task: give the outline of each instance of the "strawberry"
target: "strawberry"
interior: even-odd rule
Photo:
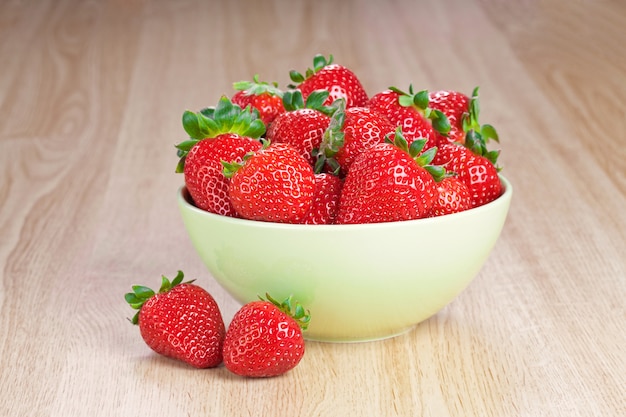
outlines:
[[[479,142],[484,146],[485,142],[491,139],[498,141],[498,136],[496,130],[490,125],[486,124],[481,126],[478,121],[479,113],[478,86],[473,90],[471,98],[462,93],[451,90],[442,90],[429,93],[429,107],[440,111],[446,115],[450,123],[450,130],[447,137],[440,136],[440,140],[460,143],[465,144],[467,135],[472,136],[473,142]],[[478,151],[479,154],[484,154],[484,151]]]
[[[243,108],[249,105],[258,111],[260,119],[267,125],[273,121],[277,115],[285,111],[282,99],[283,93],[278,87],[277,83],[259,82],[258,75],[254,75],[253,81],[241,81],[233,83],[233,88],[238,91],[231,97],[231,101]]]
[[[224,364],[228,370],[240,376],[253,377],[269,377],[281,375],[297,366],[306,351],[302,331],[306,329],[310,320],[310,316],[299,303],[293,306],[291,296],[281,303],[271,298],[268,293],[267,300],[262,299],[245,304],[234,316],[227,330],[223,348]]]
[[[323,137],[318,156],[316,172],[320,172],[324,162],[328,164],[330,170],[337,174],[345,176],[355,158],[363,151],[376,144],[384,142],[387,135],[393,134],[395,127],[387,118],[376,111],[365,107],[357,107],[345,108],[345,103],[342,98],[334,102],[337,108],[334,113],[330,124]]]
[[[225,327],[219,307],[212,296],[206,291],[190,281],[183,283],[184,274],[179,270],[177,276],[171,281],[164,276],[158,293],[144,286],[135,285],[132,292],[126,294],[125,299],[133,308],[139,310],[130,322],[138,324],[142,338],[149,347],[159,354],[179,360],[197,368],[217,367],[222,361],[222,350],[225,333]]]
[[[288,223],[299,223],[305,216],[312,205],[315,186],[315,180],[312,168],[296,149],[289,145],[281,143],[272,144],[265,142],[264,148],[244,158],[243,164],[223,162],[225,175],[230,178],[229,195],[232,205],[240,216],[247,219],[264,221]]]
[[[437,183],[437,189],[438,197],[435,202],[430,214],[432,217],[455,213],[470,209],[472,206],[471,198],[468,187],[457,176],[447,176]]]
[[[187,155],[184,170],[185,184],[194,203],[197,207],[210,212],[231,217],[238,217],[233,207],[228,196],[229,179],[224,176],[223,171],[222,160],[241,162],[247,153],[259,150],[262,146],[258,140],[234,134],[220,134],[216,138],[204,139],[193,146]]]
[[[329,173],[317,173],[315,176],[315,190],[313,198],[313,203],[302,222],[305,224],[330,224],[334,223],[338,209],[339,201],[343,184],[342,180],[338,177]]]
[[[376,94],[370,98],[367,106],[385,116],[396,126],[401,126],[404,137],[410,143],[419,138],[423,138],[427,140],[423,150],[427,150],[437,145],[440,135],[446,135],[450,128],[449,122],[444,114],[438,110],[434,110],[429,107],[428,92],[424,90],[417,93],[412,92],[414,87],[410,86],[408,94],[394,87]]]
[[[435,176],[437,180],[444,173],[440,167],[428,165],[436,151],[435,147],[422,153],[426,139],[415,140],[409,147],[399,127],[396,131],[393,143],[386,142],[375,145],[359,154],[353,163],[345,179],[341,195],[337,223],[372,223],[410,220],[428,216],[437,198]]]
[[[222,160],[241,162],[245,154],[261,149],[261,143],[257,139],[264,131],[264,124],[251,113],[250,109],[242,110],[237,106],[233,104],[224,96],[214,109],[206,109],[199,113],[185,112],[183,119],[183,126],[192,138],[177,145],[179,152],[180,160],[176,172],[183,172],[186,186],[195,205],[204,210],[223,215],[235,217],[236,213],[233,208],[227,195],[229,181],[223,174]]]
[[[471,206],[476,207],[487,203],[496,199],[502,192],[501,183],[498,176],[498,169],[487,157],[475,154],[472,150],[458,143],[444,143],[438,147],[433,163],[444,166],[448,172],[456,173],[459,179],[467,185],[471,198]]]
[[[477,207],[488,203],[498,198],[502,193],[502,186],[498,174],[498,170],[488,158],[479,155],[475,155],[467,161],[463,170],[459,173],[460,179],[464,181],[468,187],[471,195],[472,207]]]
[[[330,55],[328,61],[324,56],[317,54],[313,60],[313,69],[308,68],[304,76],[293,69],[290,73],[290,78],[296,84],[291,87],[298,88],[301,92],[305,99],[315,90],[328,90],[329,96],[325,103],[327,106],[339,98],[343,98],[346,102],[347,107],[365,106],[368,99],[367,94],[360,81],[354,72],[344,66],[333,63],[333,56]]]
[[[322,104],[328,96],[328,92],[323,90],[314,92],[307,97],[306,103],[303,102],[303,97],[299,90],[284,92],[284,105],[287,111],[277,116],[275,120],[268,127],[266,138],[273,143],[286,143],[297,149],[300,153],[311,165],[315,164],[314,150],[320,146],[323,134],[330,122],[330,115],[334,110]]]

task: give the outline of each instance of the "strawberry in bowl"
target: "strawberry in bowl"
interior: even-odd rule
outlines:
[[[272,293],[278,300],[292,296],[308,308],[313,319],[304,337],[310,340],[348,342],[381,339],[402,333],[441,310],[471,283],[486,262],[504,226],[514,189],[495,163],[499,152],[487,149],[488,139],[499,139],[492,126],[478,124],[476,94],[448,104],[442,94],[392,88],[368,97],[354,72],[316,56],[314,68],[304,76],[291,73],[294,84],[282,94],[285,110],[265,125],[251,106],[243,108],[231,103],[228,111],[206,111],[197,116],[199,126],[218,126],[220,134],[242,134],[256,144],[228,155],[220,153],[221,172],[210,171],[219,187],[204,187],[205,196],[195,197],[193,184],[186,183],[178,190],[178,206],[191,242],[213,278],[242,305],[258,299],[259,294]],[[219,143],[214,131],[198,132],[193,123],[185,130],[197,136],[179,146],[179,154],[194,155],[196,146],[211,148]],[[220,201],[228,212],[203,208],[202,201]],[[229,106],[223,99],[216,108]],[[217,167],[214,156],[210,166]],[[339,80],[349,80],[341,87]]]

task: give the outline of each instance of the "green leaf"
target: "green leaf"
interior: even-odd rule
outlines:
[[[233,89],[239,91],[245,91],[250,89],[253,85],[253,83],[249,81],[239,81],[233,83]]]
[[[131,322],[133,325],[137,325],[138,324],[139,312],[137,312],[133,317],[131,320]]]
[[[134,293],[139,299],[143,299],[145,300],[150,298],[155,295],[154,291],[150,288],[144,286],[138,285],[134,285],[136,286],[132,286]]]
[[[144,301],[142,300],[140,300],[135,293],[131,292],[125,294],[125,298],[126,302],[132,305],[135,304],[142,302]]]
[[[435,165],[427,165],[423,167],[432,175],[435,180],[435,181],[439,182],[441,178],[442,178],[446,175],[446,171],[444,167],[443,166]]]
[[[179,160],[175,169],[175,173],[181,174],[179,173],[184,173],[184,169],[186,158],[186,156],[182,156]]]
[[[427,109],[428,108],[429,100],[429,95],[427,90],[422,90],[414,95],[412,99],[414,105],[423,110]]]
[[[433,128],[438,132],[445,135],[449,133],[451,126],[447,117],[444,113],[438,110],[433,110],[430,117],[431,119]]]
[[[188,152],[201,140],[195,139],[190,139],[179,143],[180,144],[175,145],[176,148],[181,151]]]
[[[426,139],[420,138],[421,139],[417,139],[412,142],[409,148],[409,153],[414,159],[422,151],[427,141]]]
[[[161,278],[161,284],[158,292],[161,293],[167,292],[171,287],[171,284],[169,279],[164,275],[162,275]]]
[[[217,124],[215,120],[206,116],[202,113],[196,113],[197,119],[201,133],[200,137],[195,138],[200,139],[208,138],[216,136],[219,129]]]
[[[244,131],[243,136],[245,136],[256,139],[260,138],[266,131],[266,127],[262,120],[258,119],[254,119],[250,124],[248,128]]]
[[[283,95],[283,105],[287,111],[292,111],[298,109],[304,108],[304,102],[303,97],[301,91],[296,89],[297,90],[290,90],[286,91]]]
[[[233,104],[226,96],[222,96],[219,101],[216,107],[214,117],[218,127],[221,132],[229,130],[232,127],[234,118],[236,117],[238,113],[242,109],[238,106]]]
[[[215,108],[213,107],[209,107],[202,109],[199,113],[208,118],[213,119],[214,117]]]
[[[325,57],[320,54],[318,54],[314,56],[313,61],[314,72],[317,72],[327,65],[327,61]],[[331,56],[331,61],[332,59],[332,54]]]
[[[305,77],[300,73],[294,70],[291,70],[289,74],[290,75],[290,79],[295,83],[299,83],[298,84],[302,83],[305,79]]]
[[[321,89],[320,90],[316,90],[310,93],[306,100],[305,108],[318,109],[322,107],[329,95],[329,91]]]
[[[191,138],[199,139],[203,139],[203,134],[201,130],[197,114],[187,110],[183,113],[182,122],[184,129]]]
[[[437,151],[437,147],[431,147],[423,152],[416,160],[417,161],[419,165],[423,167],[431,163]]]
[[[183,271],[179,270],[178,269],[176,277],[172,280],[171,285],[171,287],[174,287],[178,285],[183,282],[184,275]]]
[[[243,166],[243,164],[222,160],[221,163],[223,167],[223,173],[226,178],[232,178],[237,171]]]
[[[400,95],[398,98],[398,102],[401,106],[406,107],[411,107],[413,104],[413,99],[411,96],[405,95]]]
[[[482,136],[485,140],[493,140],[497,142],[499,142],[499,138],[496,130],[493,126],[488,124],[485,124],[481,127],[480,132]]]

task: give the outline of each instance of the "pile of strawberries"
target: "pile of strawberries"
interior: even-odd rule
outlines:
[[[456,91],[414,92],[412,85],[405,91],[392,87],[369,97],[355,73],[318,54],[304,75],[291,70],[292,85],[283,90],[274,84],[254,80],[234,83],[234,93],[220,98],[216,106],[183,114],[183,126],[190,138],[177,145],[179,161],[176,172],[183,172],[187,191],[197,207],[216,214],[259,221],[304,224],[349,224],[391,222],[446,215],[486,204],[498,198],[502,192],[496,162],[499,152],[486,149],[488,141],[499,139],[492,125],[479,125],[478,88],[469,96]],[[183,361],[197,368],[212,368],[222,364],[235,374],[251,377],[268,377],[282,374],[297,366],[304,353],[303,331],[311,318],[303,307],[289,299],[279,302],[270,296],[244,305],[235,315],[226,330],[219,307],[211,295],[191,281],[184,283],[181,271],[172,281],[164,276],[158,292],[138,284],[124,297],[137,313],[130,322],[138,324],[144,342],[157,353]]]
[[[289,72],[293,84],[280,90],[276,83],[261,82],[256,75],[252,81],[235,82],[233,95],[221,97],[216,105],[197,112],[185,111],[182,125],[190,138],[177,145],[180,160],[176,171],[184,173],[185,184],[195,206],[221,215],[260,221],[305,224],[349,224],[400,221],[451,214],[489,203],[501,195],[502,189],[496,163],[499,151],[487,150],[489,140],[499,140],[492,125],[479,125],[478,87],[469,96],[456,91],[414,92],[412,85],[405,91],[393,87],[369,96],[355,74],[348,68],[318,54],[304,75],[294,71]]]
[[[280,375],[294,368],[303,357],[305,348],[302,332],[308,325],[311,316],[300,304],[292,302],[291,297],[280,303],[268,294],[262,299],[245,304],[234,316],[227,329],[218,305],[212,295],[192,281],[183,282],[184,274],[179,270],[177,276],[171,281],[163,275],[160,289],[156,292],[146,286],[134,285],[131,292],[124,295],[129,305],[138,311],[130,322],[139,326],[142,338],[151,349],[164,356],[179,360],[197,368],[215,368],[223,363],[228,370],[238,375],[248,377],[270,377]]]

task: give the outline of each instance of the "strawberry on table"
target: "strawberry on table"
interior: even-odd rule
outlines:
[[[188,111],[183,115],[183,126],[191,138],[177,145],[180,158],[176,171],[184,174],[186,187],[195,205],[203,210],[236,218],[236,214],[227,195],[229,181],[223,174],[222,160],[241,162],[246,154],[260,149],[262,145],[258,139],[266,130],[262,122],[247,108],[243,110],[238,106],[233,104],[226,97],[222,97],[216,107],[208,109],[195,113]]]
[[[233,83],[233,88],[238,91],[231,97],[231,101],[243,108],[249,105],[258,111],[262,121],[267,125],[273,121],[277,116],[285,111],[282,99],[283,91],[279,89],[277,83],[269,83],[259,81],[258,75],[254,75],[253,81],[241,81]]]
[[[267,300],[262,299],[245,304],[234,316],[227,330],[223,348],[224,364],[228,370],[238,375],[249,377],[271,377],[281,375],[297,366],[305,353],[305,345],[302,331],[307,328],[310,318],[309,313],[299,304],[293,305],[291,297],[282,302],[276,301],[267,294]]]
[[[271,144],[267,141],[261,150],[246,156],[242,164],[223,162],[226,177],[230,178],[229,195],[232,204],[238,214],[245,219],[274,222],[289,223],[300,223],[312,205],[315,186],[315,181],[313,169],[300,153],[290,145],[282,143]]]
[[[310,94],[304,103],[300,90],[286,91],[283,98],[286,111],[277,116],[268,128],[266,138],[273,143],[286,143],[296,148],[312,167],[315,163],[313,151],[319,147],[324,133],[330,122],[329,115],[333,113],[334,108],[323,105],[328,96],[328,92],[324,90],[319,90]]]
[[[389,119],[394,127],[401,126],[403,135],[409,143],[422,137],[427,140],[424,150],[437,146],[440,135],[447,135],[450,129],[450,125],[448,119],[441,111],[429,108],[428,92],[424,90],[414,93],[412,84],[407,92],[391,87],[372,96],[366,106],[375,110]]]
[[[126,294],[125,299],[133,308],[139,310],[130,322],[138,324],[142,338],[149,347],[159,354],[179,360],[197,368],[217,367],[222,361],[222,350],[225,333],[225,327],[220,310],[214,299],[206,290],[192,283],[193,281],[183,282],[184,274],[179,270],[177,276],[171,281],[163,275],[161,287],[157,293],[147,287],[135,285],[132,292]]]
[[[363,151],[376,144],[384,142],[387,135],[393,134],[395,127],[387,118],[375,110],[364,107],[357,107],[345,108],[345,102],[342,98],[335,101],[336,110],[327,129],[324,133],[317,159],[316,172],[320,172],[324,163],[332,172],[345,176],[355,158]]]
[[[322,55],[317,54],[313,60],[313,68],[308,68],[304,75],[294,70],[290,71],[290,78],[296,84],[292,87],[299,89],[302,93],[305,99],[315,90],[328,90],[329,96],[325,103],[327,106],[335,100],[342,97],[346,102],[347,107],[365,106],[368,96],[360,81],[354,72],[344,66],[333,63],[333,55],[329,56],[328,60]]]
[[[439,179],[444,173],[443,168],[429,165],[436,150],[435,148],[422,152],[426,139],[415,140],[409,147],[399,127],[395,132],[394,143],[385,142],[375,145],[359,154],[353,163],[345,179],[341,195],[337,223],[347,224],[390,222],[416,219],[428,216],[435,202],[437,195],[435,178]]]

